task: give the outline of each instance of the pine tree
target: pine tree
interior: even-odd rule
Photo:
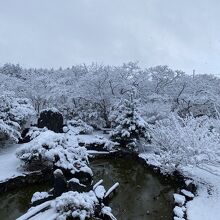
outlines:
[[[141,116],[138,110],[138,100],[133,98],[133,94],[132,96],[131,94],[130,99],[126,99],[120,102],[119,103],[117,107],[112,113],[111,117],[110,117],[112,124],[113,129],[110,135],[113,140],[118,142],[123,146],[129,147],[130,148],[134,148],[137,143],[138,140],[142,137],[147,137],[147,132],[146,130],[147,124]]]

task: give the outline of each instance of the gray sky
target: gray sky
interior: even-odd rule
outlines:
[[[140,61],[140,64],[147,67],[162,64],[166,64],[176,69],[181,69],[191,74],[193,69],[200,73],[209,73],[220,74],[220,0],[164,0],[0,0],[0,64],[7,62],[18,63],[27,67],[48,67],[71,66],[72,64],[97,62],[107,64],[119,64],[130,61]]]

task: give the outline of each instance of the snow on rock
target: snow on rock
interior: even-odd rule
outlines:
[[[193,184],[193,181],[189,179],[187,179],[186,181],[185,179],[185,183],[188,187],[192,182]]]
[[[175,203],[181,206],[184,205],[185,201],[186,201],[185,196],[183,196],[179,194],[174,194],[174,199]]]
[[[175,216],[174,219],[175,220],[185,220],[185,218],[180,218]]]
[[[32,203],[39,200],[44,199],[50,196],[48,193],[49,192],[35,192],[32,197],[31,202]]]
[[[182,194],[189,198],[194,198],[194,194],[187,190],[183,189],[181,191]]]
[[[86,185],[80,183],[79,179],[75,178],[71,178],[68,182],[69,183],[76,183],[81,186],[86,187]]]
[[[174,210],[173,210],[175,215],[180,218],[183,218],[184,216],[184,212],[182,208],[178,206],[175,206]]]
[[[104,187],[105,186],[100,185],[96,187],[94,191],[98,199],[103,199],[105,195],[106,191]]]

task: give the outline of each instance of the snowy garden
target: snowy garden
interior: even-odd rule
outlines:
[[[118,66],[108,66],[95,64],[87,65],[76,65],[66,69],[26,69],[14,64],[6,64],[0,67],[1,82],[0,87],[0,196],[1,200],[8,192],[16,194],[15,191],[45,183],[50,185],[47,191],[36,190],[31,197],[29,204],[22,212],[13,217],[20,220],[33,219],[77,219],[84,220],[88,219],[125,220],[129,219],[170,220],[220,220],[220,112],[220,79],[212,75],[198,74],[190,75],[178,70],[173,70],[167,66],[159,66],[143,69],[135,61]],[[141,178],[145,173],[152,172],[153,177],[162,179],[172,188],[168,190],[172,195],[168,199],[171,205],[168,217],[157,215],[147,208],[149,200],[140,197],[143,201],[144,216],[130,217],[127,210],[118,212],[113,209],[126,203],[126,195],[120,195],[120,188],[127,185],[123,182],[135,180],[133,186],[128,189],[131,194],[138,194],[140,190],[147,190],[149,186]],[[104,180],[107,174],[111,178],[118,169],[110,167],[107,173],[102,162],[102,172],[92,164],[104,160],[108,165],[115,161],[120,164],[122,159],[129,161],[134,161],[135,166],[142,166],[134,172],[128,174],[129,180],[122,179],[122,183],[116,179],[107,186]],[[134,203],[134,208],[143,203],[137,200],[133,201],[131,197],[129,202]],[[153,200],[160,199],[158,195],[151,195],[148,191],[148,195]],[[5,207],[0,205],[0,216],[3,212]],[[154,209],[160,213],[160,207],[155,205]],[[11,219],[4,216],[2,220]]]

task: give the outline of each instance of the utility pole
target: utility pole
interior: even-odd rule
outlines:
[[[195,69],[193,69],[193,77],[194,79],[196,72],[195,74]]]

